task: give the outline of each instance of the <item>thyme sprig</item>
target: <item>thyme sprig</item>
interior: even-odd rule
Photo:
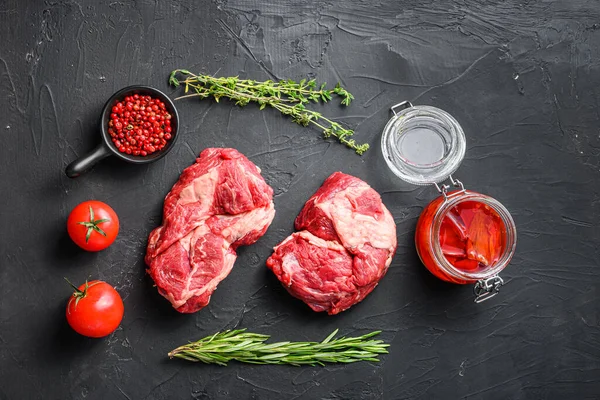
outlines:
[[[387,349],[389,345],[380,340],[371,339],[381,332],[376,331],[357,337],[344,337],[334,338],[339,333],[337,329],[321,342],[281,342],[266,344],[270,336],[260,334],[245,332],[245,328],[240,330],[228,330],[179,347],[168,353],[170,358],[179,358],[195,362],[200,362],[225,366],[228,362],[233,360],[245,363],[260,364],[321,365],[328,363],[351,363],[361,361],[379,362],[378,355],[388,353]]]
[[[326,83],[318,85],[315,79],[308,80],[304,79],[299,82],[291,80],[284,80],[277,82],[271,80],[261,81],[242,79],[235,77],[215,77],[208,75],[197,75],[183,69],[177,69],[172,72],[169,78],[169,84],[178,87],[183,84],[185,95],[178,98],[195,97],[205,98],[213,97],[217,103],[222,98],[231,99],[237,106],[244,106],[252,102],[258,103],[260,111],[269,106],[291,117],[293,121],[302,126],[314,125],[321,130],[325,138],[335,138],[361,156],[369,148],[369,144],[358,144],[349,137],[355,134],[353,130],[345,128],[339,123],[331,120],[320,113],[306,108],[307,104],[311,102],[317,103],[321,102],[326,103],[332,100],[334,96],[342,97],[341,104],[348,106],[354,98],[352,94],[338,84],[332,89],[327,89]],[[178,79],[178,76],[185,76],[183,80]]]

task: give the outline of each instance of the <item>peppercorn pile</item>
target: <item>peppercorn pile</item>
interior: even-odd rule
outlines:
[[[172,137],[171,116],[166,110],[165,104],[160,100],[147,96],[135,94],[131,96],[126,96],[123,101],[119,101],[112,107],[108,132],[115,147],[122,153],[138,156],[145,156],[161,150]]]

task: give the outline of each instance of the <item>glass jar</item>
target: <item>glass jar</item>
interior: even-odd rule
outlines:
[[[493,198],[479,193],[466,190],[457,190],[435,199],[422,211],[416,228],[415,241],[417,252],[424,266],[433,274],[440,279],[457,284],[476,284],[476,301],[480,302],[496,294],[503,282],[498,275],[509,263],[514,253],[516,245],[516,227],[510,214],[503,205]],[[489,226],[496,230],[495,234],[497,238],[494,248],[495,254],[492,261],[484,263],[472,261],[468,266],[460,261],[467,259],[467,251],[461,254],[462,250],[461,246],[468,248],[468,237],[464,240],[458,240],[458,246],[452,246],[450,252],[445,252],[442,229],[445,221],[457,219],[455,215],[451,212],[460,209],[461,205],[474,205],[483,205],[488,210],[487,214],[491,216]],[[489,241],[484,240],[484,245],[489,245]]]
[[[407,182],[419,185],[434,185],[441,195],[428,204],[422,212],[416,227],[415,243],[418,255],[426,268],[439,279],[458,284],[474,284],[475,301],[480,302],[493,297],[504,283],[498,274],[508,265],[515,251],[516,243],[516,227],[510,213],[500,202],[486,195],[466,190],[460,181],[452,177],[464,157],[466,146],[466,138],[458,122],[445,111],[429,106],[414,106],[407,101],[391,107],[394,114],[383,131],[381,146],[386,163],[395,175]],[[448,192],[451,186],[442,182],[448,179],[457,190]]]

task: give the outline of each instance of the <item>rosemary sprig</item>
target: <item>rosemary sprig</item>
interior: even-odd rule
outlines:
[[[208,75],[197,75],[183,69],[177,69],[172,72],[169,79],[170,84],[176,86],[184,85],[185,95],[178,98],[195,97],[205,98],[213,97],[217,103],[222,98],[227,98],[235,102],[239,106],[244,106],[252,102],[257,103],[261,110],[268,106],[278,110],[283,114],[291,116],[292,120],[302,126],[314,125],[322,131],[325,138],[335,137],[337,140],[361,155],[370,148],[368,144],[357,144],[354,139],[349,139],[355,131],[345,128],[340,124],[325,117],[321,113],[308,109],[305,105],[311,102],[317,103],[330,101],[336,95],[342,98],[341,104],[348,106],[354,98],[352,94],[338,84],[332,89],[327,89],[326,84],[318,85],[314,79],[297,82],[290,80],[284,80],[277,82],[271,80],[263,81],[248,80],[235,77],[215,77]],[[182,75],[186,78],[180,82],[177,75]]]
[[[375,331],[359,337],[347,337],[334,338],[338,332],[337,329],[321,342],[281,342],[269,344],[264,343],[271,336],[245,332],[245,328],[240,330],[228,330],[179,347],[168,353],[170,358],[179,358],[195,362],[224,365],[233,360],[246,363],[259,364],[320,365],[327,363],[351,363],[361,361],[379,362],[378,355],[388,353],[387,349],[389,345],[380,340],[370,339],[381,332]]]

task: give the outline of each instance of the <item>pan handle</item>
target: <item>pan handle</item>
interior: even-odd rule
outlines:
[[[80,158],[74,161],[67,166],[65,171],[66,175],[70,178],[75,178],[79,176],[83,173],[92,168],[96,163],[112,154],[105,144],[101,143],[94,150]]]

